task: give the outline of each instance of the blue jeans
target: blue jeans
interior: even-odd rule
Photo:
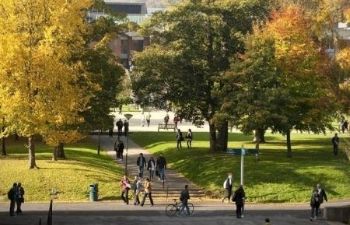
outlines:
[[[190,215],[190,211],[188,206],[188,202],[187,201],[183,201],[181,205],[180,212],[181,215],[186,207],[186,214],[189,215]]]
[[[159,176],[162,181],[164,181],[165,177],[165,169],[163,168],[159,168]]]

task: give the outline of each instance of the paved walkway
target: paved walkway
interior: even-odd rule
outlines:
[[[170,199],[179,197],[179,194],[186,184],[190,185],[191,195],[199,197],[204,197],[204,193],[201,188],[200,188],[188,180],[182,175],[171,169],[166,169],[166,181],[163,188],[162,181],[159,181],[157,177],[154,178],[153,183],[153,191],[154,197],[159,197],[166,198],[168,192],[168,198]],[[153,156],[156,161],[156,157],[152,155],[147,151],[139,146],[129,138],[127,141],[125,137],[121,137],[125,145],[124,156],[124,161],[116,161],[119,165],[125,168],[126,154],[128,155],[128,164],[127,168],[130,181],[133,180],[134,176],[138,175],[137,159],[140,153],[144,153],[143,154],[147,161],[152,156]],[[114,142],[116,141],[116,137],[110,137],[102,134],[101,139],[101,147],[114,159],[116,159],[116,153],[114,150]],[[144,172],[144,177],[148,177],[149,173],[146,169]],[[98,137],[96,136],[92,136],[93,139],[97,141]]]
[[[245,208],[245,218],[241,219],[234,218],[234,206],[231,204],[195,203],[195,212],[193,217],[167,217],[164,212],[165,206],[158,204],[154,207],[144,206],[146,207],[136,207],[132,205],[125,205],[120,202],[97,202],[95,203],[54,203],[53,208],[53,224],[66,225],[110,225],[114,224],[133,225],[156,225],[189,225],[193,224],[204,225],[230,225],[234,224],[241,225],[263,225],[265,218],[270,218],[273,225],[309,225],[313,224],[322,225],[336,225],[341,224],[328,222],[321,218],[317,221],[313,222],[309,222],[309,215],[310,209],[306,205],[298,204],[247,204]],[[0,203],[0,225],[37,225],[40,217],[42,218],[43,224],[45,224],[49,204],[25,203],[23,206],[24,215],[13,217],[8,217],[8,204]]]

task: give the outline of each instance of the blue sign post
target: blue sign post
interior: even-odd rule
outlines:
[[[241,180],[240,182],[242,186],[244,183],[244,158],[246,151],[245,153],[244,145],[242,145],[241,152]]]

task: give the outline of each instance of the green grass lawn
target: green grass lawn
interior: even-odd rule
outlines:
[[[98,182],[100,199],[109,200],[116,199],[119,194],[119,181],[122,174],[121,168],[117,167],[113,160],[103,152],[99,157],[96,153],[96,145],[89,140],[76,144],[70,145],[65,147],[65,152],[68,159],[55,162],[51,160],[51,156],[52,148],[39,143],[36,144],[37,165],[41,168],[39,169],[28,170],[28,154],[23,141],[16,142],[10,139],[7,151],[10,156],[4,157],[0,157],[0,201],[7,200],[6,194],[8,190],[14,182],[21,182],[25,190],[25,201],[45,201],[50,199],[49,191],[53,188],[59,191],[58,201],[87,201],[89,185]]]
[[[343,153],[336,157],[332,156],[331,135],[292,134],[293,158],[286,158],[284,137],[280,135],[266,134],[267,143],[261,145],[260,161],[256,161],[254,156],[245,156],[245,188],[249,202],[309,202],[311,190],[315,184],[320,183],[325,186],[330,199],[339,199],[350,198],[350,164]],[[189,179],[205,189],[215,197],[220,197],[222,190],[222,184],[228,172],[232,172],[234,176],[234,184],[236,188],[239,183],[240,177],[240,156],[233,156],[220,153],[209,153],[208,133],[194,133],[193,149],[189,150],[185,147],[180,151],[176,150],[175,134],[163,132],[143,132],[132,134],[132,138],[135,142],[156,154],[163,152],[169,162],[170,167],[180,172]],[[251,142],[253,137],[235,133],[229,133],[229,147],[241,147],[243,143],[246,148],[254,148],[255,144]]]

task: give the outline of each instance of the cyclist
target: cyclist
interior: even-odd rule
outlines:
[[[180,214],[182,214],[184,209],[185,207],[186,209],[187,215],[190,215],[190,213],[188,205],[188,201],[190,198],[189,192],[188,189],[188,185],[185,185],[185,189],[181,192],[180,199],[181,203],[182,203],[181,205]]]

